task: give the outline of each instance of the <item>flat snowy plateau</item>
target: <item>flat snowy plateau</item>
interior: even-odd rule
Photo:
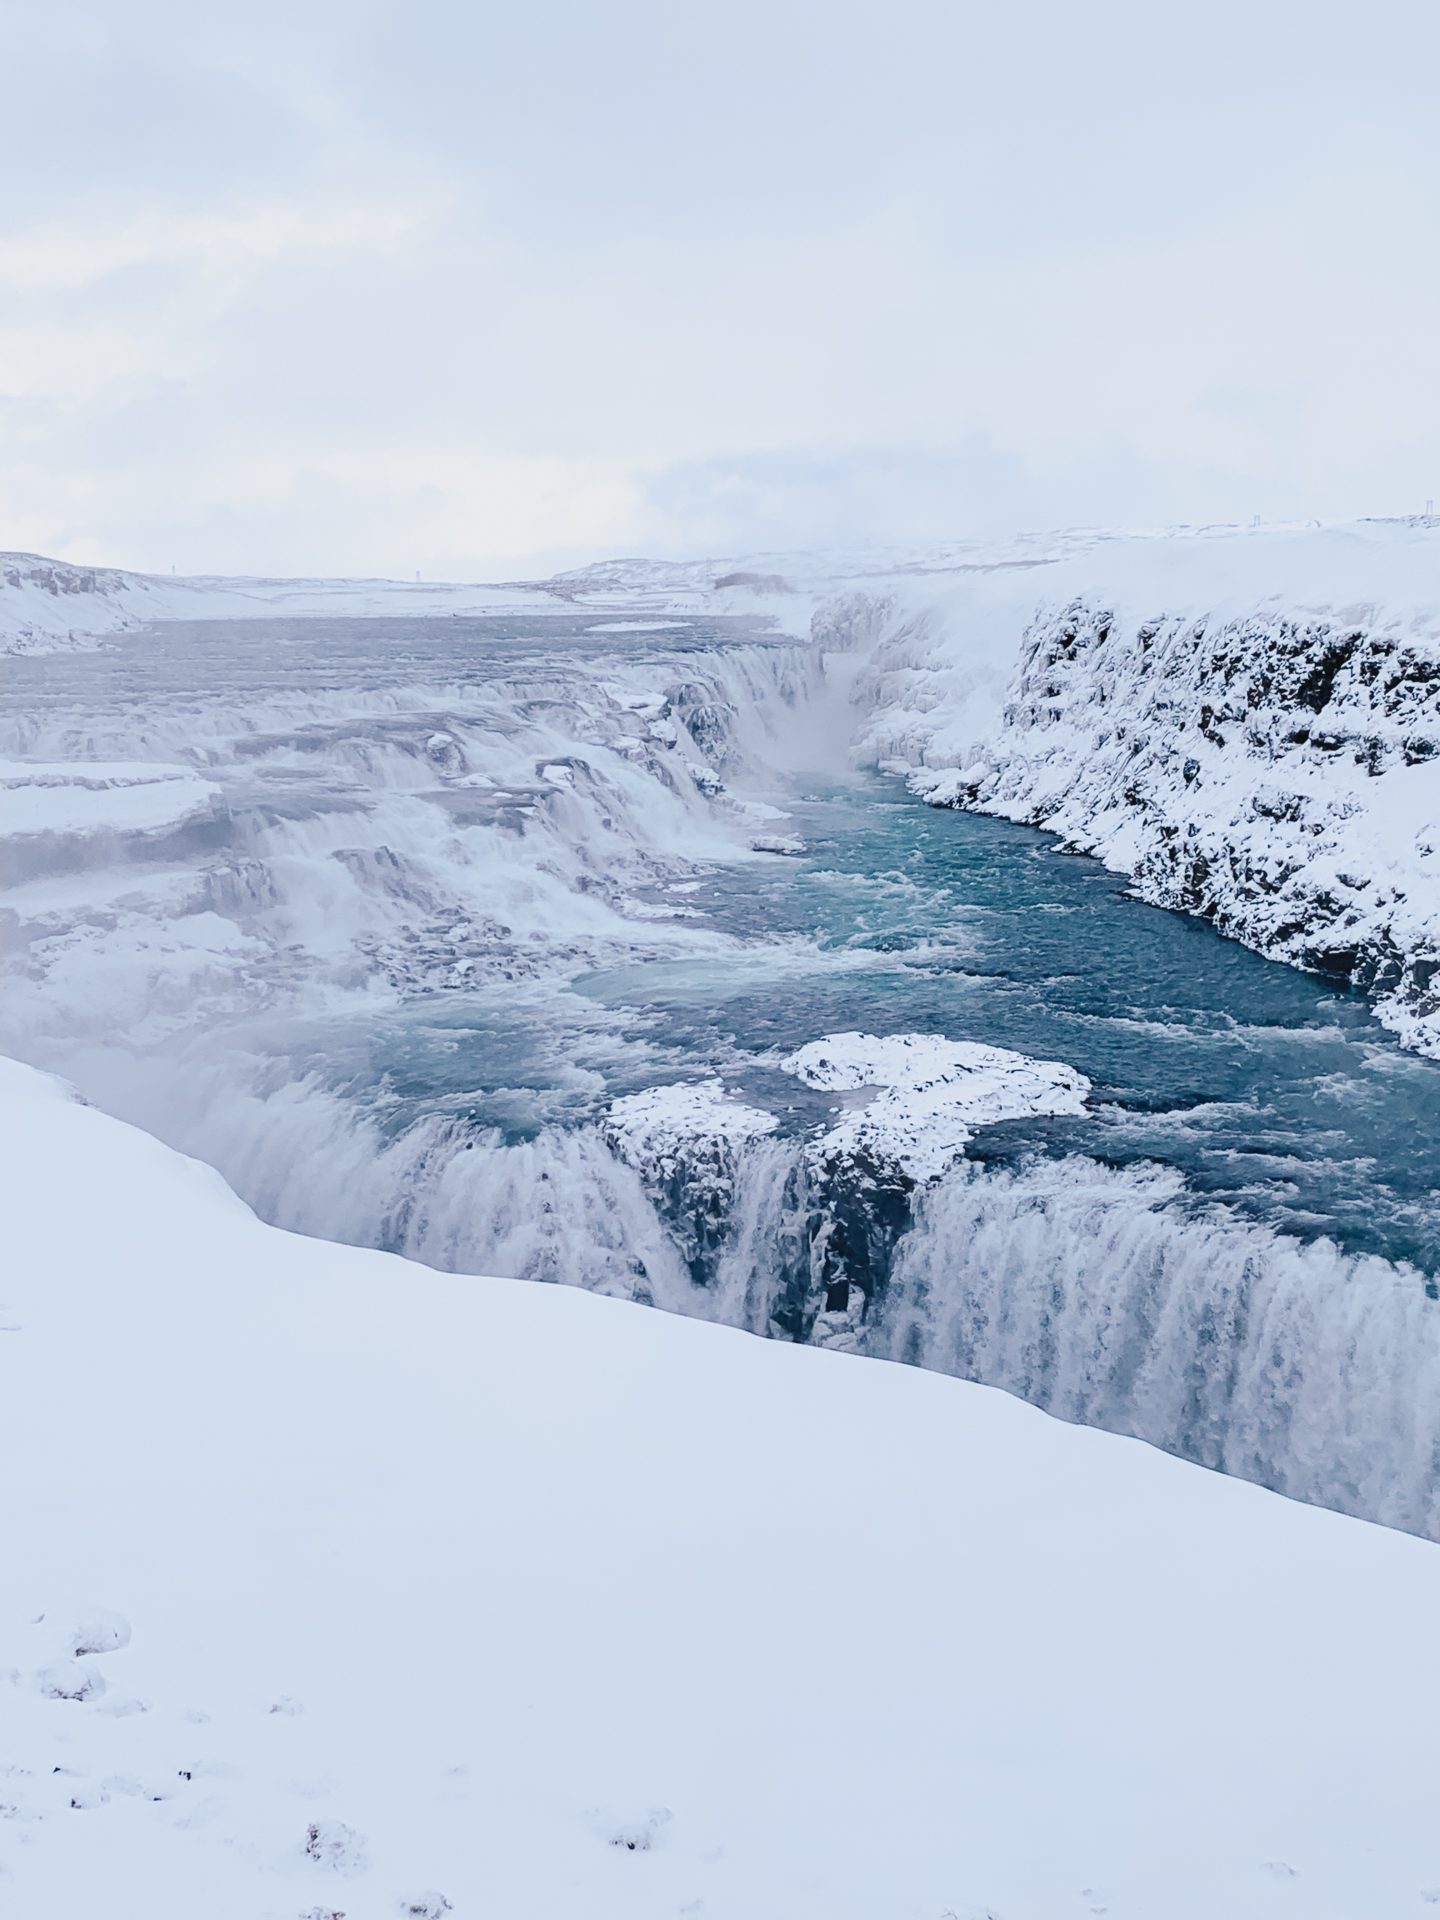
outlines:
[[[1440,1605],[1440,1551],[1423,1541],[1298,1505],[1100,1432],[1062,1425],[998,1392],[887,1364],[771,1342],[562,1288],[459,1278],[266,1228],[207,1169],[68,1096],[48,1077],[6,1062],[0,1080],[0,1200],[8,1228],[0,1355],[4,1459],[0,1903],[23,1920],[366,1920],[453,1912],[456,1920],[902,1920],[1250,1920],[1389,1920],[1440,1904],[1440,1674],[1431,1652]]]

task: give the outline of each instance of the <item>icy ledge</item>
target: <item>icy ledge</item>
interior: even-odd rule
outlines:
[[[104,832],[152,832],[173,826],[210,807],[219,797],[219,788],[184,766],[133,762],[27,762],[0,760],[0,838],[39,834],[83,835]]]
[[[878,1920],[1035,1920],[1104,1908],[1112,1920],[1411,1919],[1440,1891],[1433,1754],[1440,1671],[1425,1655],[1440,1608],[1440,1549],[1295,1503],[939,1375],[769,1342],[563,1288],[450,1276],[262,1226],[207,1169],[69,1099],[44,1076],[0,1062],[0,1194],[8,1238],[0,1317],[0,1445],[7,1463],[0,1610],[0,1694],[6,1733],[0,1848],[6,1908],[33,1920],[132,1912],[151,1920],[430,1916],[611,1920]]]
[[[698,1083],[679,1083],[651,1088],[613,1101],[607,1113],[606,1130],[611,1146],[632,1164],[647,1164],[666,1178],[678,1171],[682,1157],[688,1159],[695,1140],[711,1141],[731,1151],[747,1142],[772,1133],[778,1124],[772,1115],[748,1106],[726,1093],[720,1081],[714,1078]]]
[[[830,1035],[807,1044],[779,1061],[782,1068],[816,1089],[842,1091],[871,1090],[869,1102],[820,1136],[811,1149],[826,1163],[860,1159],[897,1172],[918,1184],[938,1178],[960,1156],[978,1128],[1013,1119],[1083,1113],[1090,1086],[1083,1074],[1063,1063],[1032,1059],[1018,1052],[926,1034],[905,1034],[881,1037],[854,1031]]]
[[[953,1165],[979,1128],[1011,1120],[1083,1113],[1091,1084],[1075,1069],[1061,1062],[1037,1060],[1010,1050],[916,1033],[880,1037],[852,1030],[821,1037],[778,1059],[774,1064],[814,1089],[860,1096],[844,1119],[815,1131],[805,1150],[817,1170],[872,1170],[914,1185],[929,1183]],[[698,1154],[733,1174],[735,1156],[744,1146],[775,1133],[779,1121],[766,1110],[746,1104],[714,1078],[702,1082],[665,1085],[619,1098],[609,1107],[605,1129],[610,1145],[624,1160],[662,1182],[694,1173]]]

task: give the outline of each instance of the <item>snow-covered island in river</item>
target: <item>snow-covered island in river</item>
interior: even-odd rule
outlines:
[[[6,1555],[0,1573],[0,1894],[24,1917],[704,1916],[704,1920],[1214,1920],[1215,1915],[1386,1920],[1440,1904],[1440,1677],[1427,1655],[1440,1584],[1440,527],[1426,521],[1142,536],[1079,534],[901,552],[614,563],[510,587],[157,578],[0,555],[0,1050]]]

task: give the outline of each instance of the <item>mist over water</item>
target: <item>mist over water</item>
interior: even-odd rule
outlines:
[[[14,662],[3,751],[36,761],[151,762],[192,770],[212,790],[160,828],[30,836],[9,853],[3,1044],[216,1166],[263,1215],[301,1231],[401,1250],[438,1267],[576,1284],[788,1338],[828,1341],[1006,1386],[1065,1417],[1136,1434],[1215,1467],[1418,1531],[1440,1533],[1440,1214],[1439,1067],[1401,1052],[1358,999],[1128,898],[1123,879],[1009,822],[928,810],[892,782],[847,766],[849,661],[731,620],[694,620],[662,633],[595,633],[591,614],[548,618],[204,623],[126,639],[107,652]],[[778,1070],[781,1051],[845,1029],[982,1041],[1076,1066],[1094,1086],[1088,1113],[983,1129],[963,1164],[926,1192],[818,1171],[805,1146],[834,1103]],[[606,1128],[611,1101],[659,1083],[713,1078],[777,1122],[769,1136],[635,1165]]]

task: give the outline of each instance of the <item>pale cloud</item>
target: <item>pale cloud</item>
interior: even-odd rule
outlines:
[[[616,549],[668,551],[963,533],[984,523],[1332,515],[1404,509],[1439,491],[1440,387],[1427,370],[1436,301],[1440,170],[1428,88],[1440,32],[1430,5],[1218,4],[1192,20],[1125,0],[1009,11],[908,0],[885,10],[841,0],[823,15],[795,0],[738,0],[722,13],[629,1],[505,11],[418,4],[257,5],[219,17],[161,0],[77,0],[49,22],[0,2],[16,89],[9,144],[27,155],[27,187],[0,214],[0,541],[139,565],[509,573]]]
[[[182,263],[190,272],[223,271],[233,279],[249,263],[274,263],[290,256],[385,250],[423,224],[426,216],[415,208],[321,199],[306,203],[275,201],[245,208],[179,215],[146,208],[118,224],[110,220],[38,224],[0,235],[0,280],[12,296],[93,287],[108,277],[128,269]]]

